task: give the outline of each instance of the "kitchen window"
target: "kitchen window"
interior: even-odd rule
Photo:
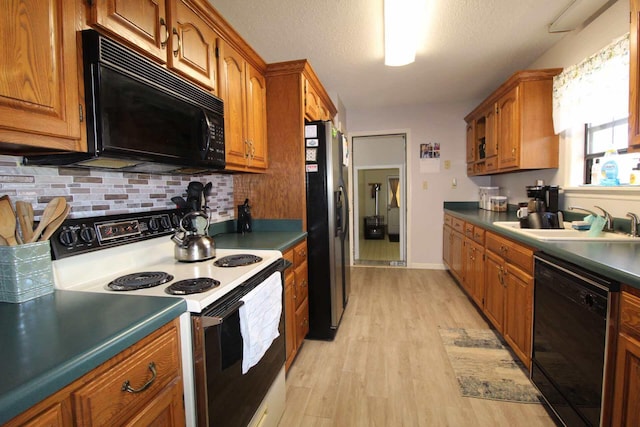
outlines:
[[[574,144],[581,144],[575,147],[583,154],[583,159],[573,163],[571,167],[577,169],[570,174],[577,180],[581,174],[581,184],[596,184],[598,168],[606,155],[617,154],[620,166],[618,175],[622,184],[628,184],[633,159],[626,155],[629,79],[629,36],[628,33],[578,64],[565,68],[562,73],[554,78],[553,89],[553,116],[555,133],[564,134]],[[585,137],[577,137],[583,133],[574,131],[583,128]],[[593,177],[591,168],[596,165]]]
[[[584,183],[596,185],[600,184],[601,167],[604,162],[604,157],[607,153],[611,154],[614,153],[619,155],[620,165],[619,177],[622,183],[629,183],[627,178],[631,172],[631,167],[635,167],[634,159],[639,155],[627,155],[628,139],[628,118],[626,117],[613,119],[603,123],[585,125],[585,145],[584,152],[585,156]]]

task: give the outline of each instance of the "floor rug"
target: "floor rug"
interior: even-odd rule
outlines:
[[[523,365],[514,357],[494,331],[487,329],[468,329],[456,328],[452,329],[440,328],[439,331],[449,359],[456,375],[462,396],[487,399],[528,403],[540,403],[542,398],[537,390],[530,381]]]

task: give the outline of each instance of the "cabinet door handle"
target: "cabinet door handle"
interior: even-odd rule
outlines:
[[[245,140],[244,142],[245,146],[245,158],[249,158],[251,154],[251,143],[249,140]]]
[[[500,267],[498,272],[498,276],[500,284],[504,287],[505,286],[503,274],[504,274],[504,268],[502,267]]]
[[[130,386],[130,381],[126,380],[123,384],[121,390],[130,393],[139,393],[144,391],[150,387],[157,377],[157,373],[154,362],[151,362],[148,367],[152,374],[152,377],[143,385],[139,389],[135,389]]]
[[[160,44],[162,48],[165,48],[167,44],[169,38],[169,34],[165,20],[161,17],[159,23],[160,21],[160,27],[164,29],[165,38],[164,41],[161,41]]]
[[[181,41],[180,36],[178,32],[174,27],[171,33],[176,37],[177,41],[176,47],[173,51],[173,55],[176,57],[178,57],[178,55],[181,49]]]

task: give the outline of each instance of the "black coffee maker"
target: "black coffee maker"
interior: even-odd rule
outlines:
[[[521,218],[521,228],[563,228],[563,216],[558,207],[559,199],[559,186],[555,185],[535,185],[526,187],[527,196],[531,198],[528,203],[528,214],[525,218]]]
[[[245,199],[244,204],[237,206],[238,213],[237,216],[237,232],[242,234],[252,231],[252,222],[249,203],[249,199]]]

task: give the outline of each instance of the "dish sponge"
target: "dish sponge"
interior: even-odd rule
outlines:
[[[589,222],[585,221],[572,221],[572,223],[571,224],[573,229],[579,230],[581,231],[590,229],[591,225]]]

